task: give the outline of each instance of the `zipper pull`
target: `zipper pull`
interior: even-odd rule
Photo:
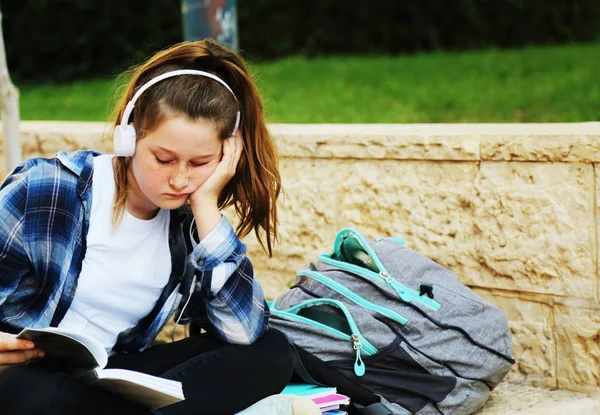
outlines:
[[[362,349],[362,344],[357,334],[352,334],[351,339],[353,345],[353,349],[356,350],[356,358],[354,366],[354,371],[356,375],[360,377],[364,375],[366,370],[364,363],[361,358],[360,352]]]
[[[398,295],[403,301],[407,302],[411,302],[412,298],[406,291],[399,288],[394,284],[395,280],[389,276],[391,275],[384,271],[380,271],[379,275],[386,283],[396,291]]]
[[[387,272],[383,271],[381,271],[380,273],[379,271],[379,276],[388,284],[391,286],[392,286],[392,279]]]

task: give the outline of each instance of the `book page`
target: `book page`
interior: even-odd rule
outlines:
[[[112,393],[119,395],[136,402],[150,409],[155,409],[175,403],[184,400],[182,385],[179,381],[170,380],[134,371],[119,369],[104,369],[95,371],[97,379],[92,382],[93,386],[100,387]]]
[[[59,359],[64,365],[66,370],[84,369],[89,370],[105,366],[108,359],[107,353],[100,343],[91,337],[61,329],[55,328],[34,329],[27,328],[19,333],[18,338],[30,340],[35,344],[36,348],[43,349],[46,355],[45,359]]]

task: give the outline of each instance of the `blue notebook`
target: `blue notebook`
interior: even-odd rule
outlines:
[[[284,394],[289,394],[308,397],[313,398],[335,394],[337,390],[335,387],[327,387],[310,384],[300,383],[290,383],[279,393]]]

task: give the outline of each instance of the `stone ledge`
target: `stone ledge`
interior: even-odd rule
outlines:
[[[269,127],[277,142],[282,157],[307,158],[421,160],[476,161],[542,161],[595,162],[600,161],[600,122],[583,123],[513,124],[271,124]],[[101,150],[109,147],[108,133],[111,125],[101,122],[23,121],[21,127],[26,158],[29,149],[32,154],[52,151],[62,148],[73,148],[93,147]]]
[[[526,385],[504,382],[494,390],[485,406],[476,415],[562,415],[566,414],[579,415],[596,415],[600,413],[600,397],[576,392],[538,388]]]
[[[325,124],[313,125],[291,124],[273,124],[270,129],[278,139],[282,155],[293,157],[309,157],[410,160],[439,160],[468,161],[472,160],[493,161],[570,161],[589,162],[600,161],[600,122],[583,123],[509,124]]]

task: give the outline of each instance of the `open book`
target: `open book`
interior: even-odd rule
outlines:
[[[33,341],[36,347],[45,352],[45,359],[59,359],[67,372],[79,377],[82,382],[102,388],[112,393],[117,394],[136,402],[150,409],[155,409],[184,400],[181,382],[161,378],[135,371],[119,369],[104,369],[108,360],[107,352],[99,342],[92,337],[79,333],[63,329],[53,328],[38,329],[26,328],[19,333],[18,338]]]

